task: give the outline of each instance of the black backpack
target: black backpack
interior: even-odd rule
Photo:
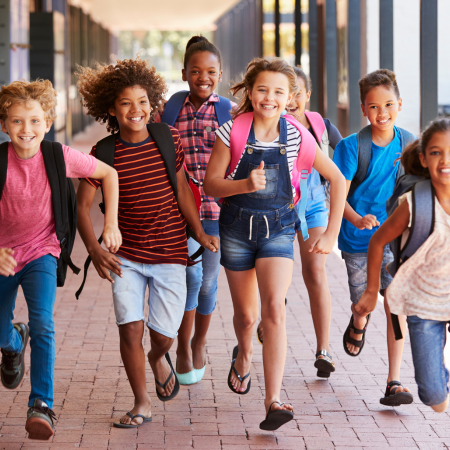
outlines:
[[[168,125],[164,123],[151,123],[146,125],[150,135],[154,140],[162,156],[177,203],[178,203],[177,174],[176,169],[176,151],[172,133]],[[96,145],[96,158],[114,168],[115,148],[117,134],[112,134],[99,141]],[[76,298],[78,299],[84,287],[86,281],[88,269],[92,260],[89,255],[84,263],[84,272],[82,284],[76,293]],[[188,266],[196,264],[201,261],[194,261],[204,253],[204,247],[201,246],[195,253],[188,258]],[[193,183],[188,174],[186,172],[186,178],[191,190],[198,189]],[[104,198],[102,190],[102,201],[99,206],[103,214],[105,214]],[[188,237],[196,238],[187,224],[186,232]],[[101,245],[103,238],[102,234],[98,240]]]
[[[54,215],[56,236],[60,243],[61,253],[57,263],[57,286],[60,287],[64,286],[68,265],[75,274],[80,273],[80,269],[74,265],[70,257],[73,247],[76,235],[77,225],[77,213],[76,194],[72,180],[66,177],[66,168],[62,146],[60,143],[43,140],[41,144],[41,149],[52,195],[52,202]],[[8,142],[0,144],[0,201],[7,176],[8,156]]]
[[[388,264],[387,269],[391,276],[395,276],[400,266],[410,258],[423,244],[428,238],[434,230],[435,212],[435,193],[430,179],[420,176],[407,174],[400,177],[396,182],[392,196],[387,200],[386,207],[388,217],[392,215],[395,210],[398,206],[398,197],[412,190],[412,200],[411,225],[408,238],[403,247],[401,245],[402,239],[402,235],[398,237],[389,244],[394,257],[394,261]],[[392,321],[396,340],[402,339],[402,335],[397,315],[391,314]]]

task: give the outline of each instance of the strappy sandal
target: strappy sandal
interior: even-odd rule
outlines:
[[[136,428],[140,427],[143,423],[152,421],[152,417],[148,417],[148,418],[141,414],[139,414],[133,415],[130,411],[125,414],[128,415],[131,419],[132,420],[139,417],[143,419],[143,421],[139,424],[128,424],[124,423],[116,422],[113,423],[113,427],[120,428]]]
[[[323,349],[316,353],[315,358],[316,356],[316,360],[314,366],[318,369],[317,374],[318,377],[329,378],[331,373],[335,371],[335,366],[332,360],[331,356],[327,351]],[[319,356],[323,356],[325,358],[319,358]]]
[[[413,395],[409,392],[404,392],[404,391],[396,393],[399,386],[403,386],[401,382],[394,380],[387,384],[384,398],[380,398],[380,403],[386,406],[399,406],[403,404],[411,404],[413,401]]]
[[[228,377],[228,386],[232,392],[233,392],[240,395],[244,395],[248,393],[250,389],[251,385],[251,378],[250,378],[248,383],[247,388],[244,392],[236,391],[233,386],[231,382],[231,376],[233,371],[241,383],[247,379],[250,375],[250,371],[249,370],[248,374],[243,377],[239,374],[234,366],[238,353],[238,346],[235,346],[233,350],[233,359],[231,365],[231,366]]]
[[[292,411],[282,410],[272,410],[271,408],[273,404],[278,403],[281,407],[286,403],[281,403],[275,400],[270,406],[267,413],[265,420],[260,423],[260,429],[267,431],[272,431],[276,430],[280,427],[293,419],[294,415]]]
[[[165,357],[171,369],[171,371],[169,375],[164,384],[160,383],[155,376],[155,381],[157,385],[161,387],[163,389],[165,389],[168,384],[174,375],[175,379],[175,385],[172,392],[169,396],[162,396],[156,388],[157,397],[162,401],[165,402],[170,400],[174,398],[178,393],[180,389],[180,384],[177,377],[173,367],[169,353],[165,353]]]
[[[362,330],[358,329],[353,326],[353,313],[348,326],[344,334],[343,339],[343,346],[346,353],[350,356],[354,357],[359,356],[364,346],[365,342],[365,334],[370,320],[371,312],[366,316],[367,322]],[[359,348],[358,354],[354,354],[349,351],[346,344],[354,345]],[[354,339],[350,336],[350,331],[355,334],[362,335],[362,339],[358,341]]]
[[[262,345],[263,345],[263,339],[260,333],[260,328],[262,324],[262,321],[260,321],[257,327],[256,334],[258,342]],[[287,298],[285,298],[285,305],[287,305]]]

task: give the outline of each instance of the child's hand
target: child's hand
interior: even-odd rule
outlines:
[[[261,162],[257,169],[252,170],[249,176],[248,181],[248,186],[249,192],[254,192],[258,190],[262,190],[265,189],[266,182],[266,178],[264,168],[264,161],[261,161]]]
[[[12,255],[15,254],[13,250],[9,248],[0,248],[0,274],[6,277],[15,275],[14,269],[17,265],[17,263]]]
[[[358,304],[352,304],[352,311],[358,315],[365,317],[370,313],[375,310],[377,304],[378,296],[378,292],[370,292],[366,289],[360,299]]]
[[[108,249],[111,253],[116,253],[120,247],[122,243],[122,238],[121,234],[117,225],[112,225],[108,224],[104,226],[103,235],[103,241]]]
[[[324,233],[317,237],[315,241],[312,242],[308,252],[312,252],[320,254],[328,254],[332,251],[336,241],[337,237],[332,237],[326,230]]]
[[[108,251],[104,250],[102,247],[98,246],[98,248],[90,253],[91,258],[94,265],[100,277],[109,280],[112,284],[114,282],[110,275],[109,271],[113,272],[122,278],[122,270],[119,265],[123,265],[122,264],[119,258]]]
[[[204,233],[202,235],[198,237],[198,243],[206,249],[210,250],[212,252],[217,253],[219,249],[219,240],[217,237],[208,235]]]
[[[355,225],[359,230],[368,229],[368,230],[372,230],[372,228],[380,225],[380,223],[374,215],[368,214],[365,216],[360,218]]]

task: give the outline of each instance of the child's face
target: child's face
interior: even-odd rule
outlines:
[[[287,108],[287,112],[292,115],[303,116],[305,110],[306,104],[309,100],[311,95],[311,91],[307,91],[306,86],[304,81],[302,77],[297,77],[297,82],[299,89],[297,93],[289,104]]]
[[[220,63],[216,55],[208,51],[201,51],[193,54],[189,60],[186,69],[182,69],[182,80],[188,82],[191,95],[193,95],[198,98],[208,99],[217,87],[218,83],[222,81],[222,71],[220,68]]]
[[[419,155],[422,166],[428,168],[433,183],[438,183],[448,185],[450,185],[450,131],[444,132],[435,132],[429,142],[425,151],[425,157],[421,152]]]
[[[378,86],[373,88],[367,93],[364,104],[361,105],[363,115],[368,118],[369,121],[372,126],[380,131],[387,131],[393,128],[399,111],[401,111],[402,105],[402,98],[397,99],[395,92],[390,87],[384,86]]]
[[[119,94],[115,101],[114,107],[110,108],[109,114],[117,118],[121,131],[126,131],[131,133],[143,131],[142,130],[150,120],[151,107],[148,96],[147,91],[139,86],[135,86],[131,87],[128,87]]]
[[[30,154],[37,152],[45,134],[51,129],[51,122],[45,121],[45,113],[38,101],[34,100],[28,100],[27,102],[15,103],[8,108],[7,119],[1,122],[2,131],[8,134],[16,152]]]
[[[268,119],[280,116],[285,109],[287,104],[291,102],[293,96],[289,90],[289,81],[285,74],[276,72],[264,71],[258,75],[252,88],[249,92],[249,97],[252,103],[254,113],[266,119]]]

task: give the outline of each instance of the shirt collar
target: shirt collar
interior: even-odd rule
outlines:
[[[208,100],[205,101],[205,103],[211,103],[220,102],[220,99],[218,95],[214,92],[215,93],[212,93]],[[184,104],[185,105],[189,102],[190,104],[190,94],[186,96],[186,98]]]

